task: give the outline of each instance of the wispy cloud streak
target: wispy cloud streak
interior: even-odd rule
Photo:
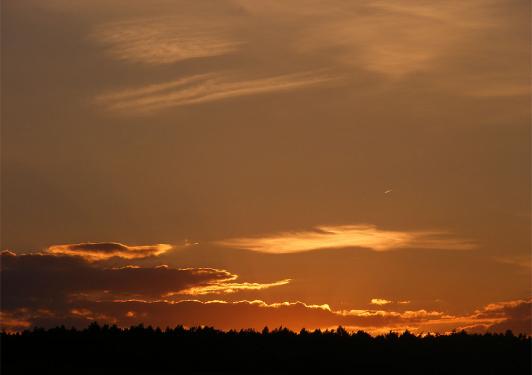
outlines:
[[[449,238],[448,233],[435,231],[415,231],[411,232],[383,230],[371,225],[345,225],[343,226],[320,226],[311,231],[287,232],[261,237],[237,238],[218,241],[219,245],[229,247],[276,254],[301,252],[327,248],[336,248],[359,247],[367,248],[377,251],[386,251],[403,248],[415,248],[461,250],[467,250],[475,248],[475,243],[461,239]]]
[[[107,47],[108,54],[116,59],[140,63],[157,65],[174,63],[192,58],[209,57],[227,54],[235,51],[241,43],[231,38],[223,27],[210,24],[206,22],[193,22],[179,18],[160,18],[154,19],[127,21],[101,25],[95,29],[89,38]]]
[[[166,296],[170,296],[178,294],[183,295],[196,295],[219,294],[224,294],[233,293],[241,291],[253,291],[262,290],[277,286],[281,286],[289,284],[291,280],[289,279],[282,280],[270,283],[256,283],[244,282],[240,283],[236,282],[226,282],[214,283],[207,285],[193,287],[178,293],[171,293]]]
[[[142,87],[117,91],[105,94],[96,98],[96,102],[111,112],[148,113],[172,107],[204,103],[242,96],[255,95],[263,93],[294,90],[326,83],[334,80],[337,78],[322,72],[310,71],[308,72],[272,76],[263,78],[245,79],[233,77],[219,73],[202,74],[178,79],[173,81],[150,85]]]

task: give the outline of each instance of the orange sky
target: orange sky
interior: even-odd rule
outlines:
[[[530,3],[523,0],[473,0],[468,2],[299,0],[289,2],[225,0],[186,1],[94,0],[3,1],[2,6],[2,216],[1,227],[2,325],[12,329],[37,325],[73,324],[82,326],[94,319],[125,325],[141,322],[157,325],[213,325],[222,329],[284,325],[295,329],[343,326],[377,333],[392,329],[445,332],[462,327],[475,331],[511,329],[531,333],[530,110]]]

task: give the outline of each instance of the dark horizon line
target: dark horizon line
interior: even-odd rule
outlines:
[[[372,338],[387,337],[394,336],[399,337],[406,336],[420,338],[446,336],[457,336],[455,335],[480,337],[489,336],[502,336],[513,337],[523,339],[532,339],[532,334],[520,333],[515,333],[509,329],[504,332],[489,332],[479,333],[469,332],[465,330],[453,330],[447,333],[431,332],[413,333],[407,329],[403,330],[390,330],[386,333],[382,333],[377,335],[373,335],[361,329],[357,330],[349,330],[340,325],[335,328],[320,329],[320,328],[311,329],[303,328],[298,331],[282,326],[282,325],[271,329],[266,325],[261,331],[251,327],[238,329],[234,328],[226,330],[207,325],[187,326],[178,323],[175,327],[166,326],[164,329],[158,326],[147,325],[141,323],[127,327],[121,327],[115,324],[101,323],[94,321],[83,328],[79,328],[73,325],[68,327],[64,324],[49,328],[37,326],[30,327],[22,330],[17,330],[10,331],[2,328],[0,332],[0,336],[14,336],[32,334],[51,334],[59,331],[75,333],[102,333],[106,331],[121,334],[141,331],[159,334],[170,333],[198,333],[207,332],[226,335],[233,334],[242,334],[240,333],[263,335],[284,333],[296,336],[323,334],[339,336],[367,336]]]
[[[181,325],[163,330],[140,324],[126,328],[94,322],[83,329],[67,329],[63,326],[47,329],[41,328],[14,334],[0,333],[1,369],[10,374],[46,373],[63,374],[114,374],[118,373],[139,374],[244,374],[330,373],[413,374],[505,374],[531,374],[532,337],[523,335],[516,336],[509,330],[505,333],[469,334],[465,331],[443,334],[415,335],[407,331],[400,334],[393,332],[375,337],[361,330],[351,333],[342,328],[308,331],[303,329],[298,333],[282,327],[270,330],[265,327],[262,331],[247,329],[224,331],[204,326],[186,328]]]

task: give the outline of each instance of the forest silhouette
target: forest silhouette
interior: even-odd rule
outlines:
[[[406,331],[400,334],[392,332],[374,337],[362,331],[352,333],[339,326],[336,330],[294,332],[284,328],[256,330],[222,331],[210,327],[174,328],[160,329],[141,325],[124,328],[93,323],[83,330],[60,327],[49,329],[36,328],[18,333],[1,332],[2,374],[41,374],[45,373],[94,374],[112,373],[145,374],[233,373],[260,374],[314,372],[330,373],[377,374],[401,373],[418,374],[531,374],[532,337],[522,335],[514,335],[510,330],[503,334],[469,334],[462,331],[444,335],[415,335]]]

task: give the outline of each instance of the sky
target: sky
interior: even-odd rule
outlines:
[[[531,250],[530,3],[523,0],[426,1],[422,0],[301,0],[285,1],[206,0],[198,1],[164,0],[9,0],[2,2],[1,213],[1,327],[11,330],[64,324],[83,327],[94,320],[125,326],[141,323],[159,326],[208,325],[223,329],[275,327],[326,329],[340,326],[376,334],[393,330],[445,333],[459,328],[475,332],[512,330],[532,334]]]

